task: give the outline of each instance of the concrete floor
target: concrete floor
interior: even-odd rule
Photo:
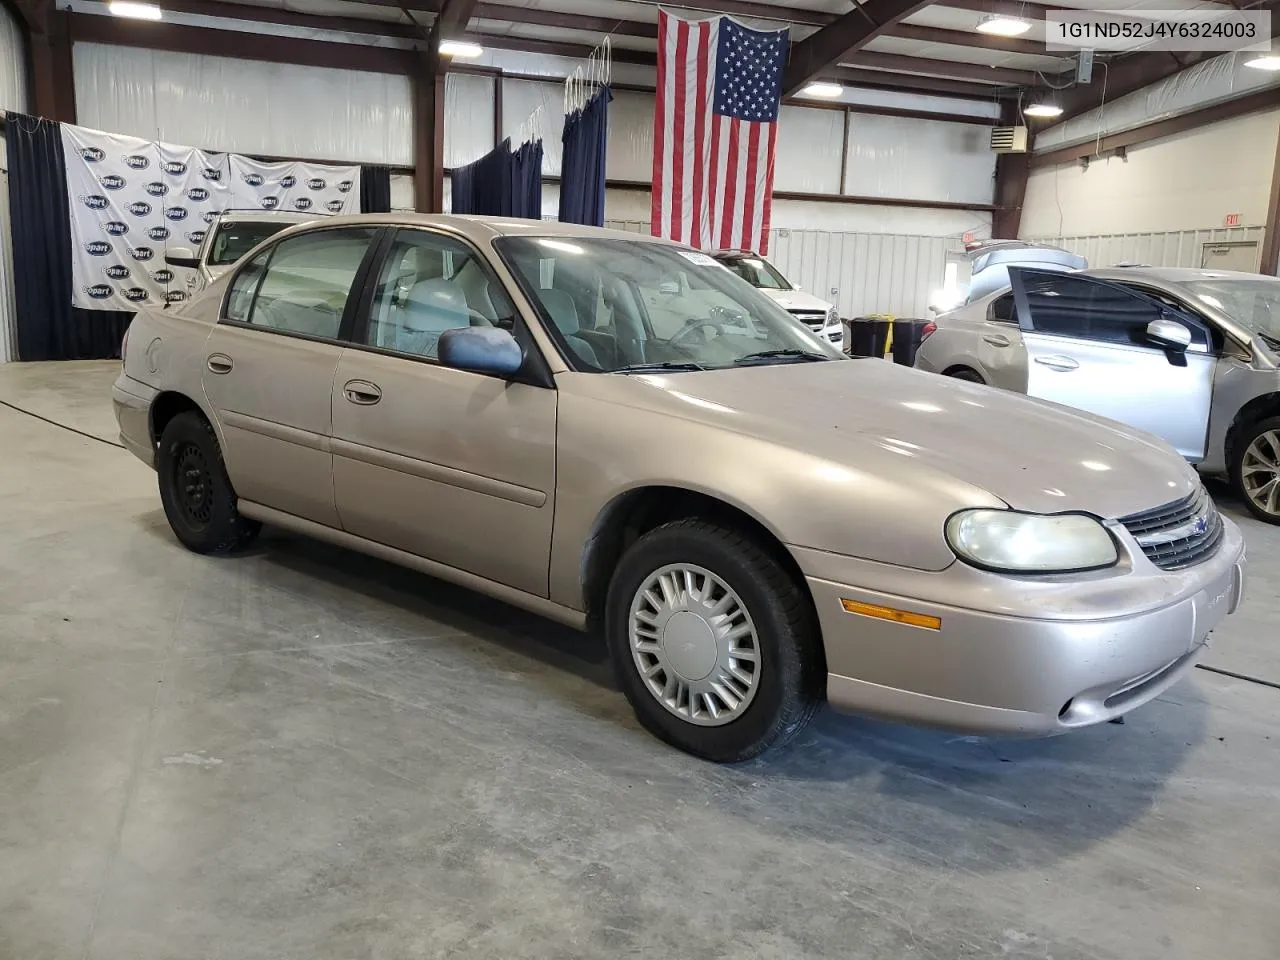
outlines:
[[[315,960],[367,958],[960,958],[1215,958],[1275,960],[1280,930],[1280,690],[1203,671],[1118,725],[1036,743],[982,741],[825,714],[790,752],[729,769],[707,765],[662,746],[638,728],[593,641],[409,572],[288,536],[268,536],[250,557],[205,560],[179,548],[162,518],[153,475],[124,451],[0,405],[0,958],[7,960]],[[1279,682],[1280,531],[1245,519],[1253,575],[1247,606],[1218,633],[1209,664]],[[0,366],[0,399],[97,436],[113,435],[106,395],[114,364]]]

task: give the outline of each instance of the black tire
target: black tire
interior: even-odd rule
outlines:
[[[815,615],[807,592],[774,558],[747,535],[701,520],[687,519],[660,526],[640,538],[626,551],[612,577],[605,612],[606,634],[618,679],[641,724],[660,739],[693,755],[719,763],[741,762],[794,739],[806,726],[821,703],[825,682],[825,667]],[[721,726],[699,726],[670,712],[648,689],[632,656],[628,628],[632,600],[645,581],[664,566],[678,563],[693,564],[713,573],[737,594],[755,626],[760,657],[758,683],[754,696],[739,716]]]
[[[969,368],[958,368],[952,371],[948,371],[946,375],[954,379],[981,384],[985,383],[981,375]]]
[[[163,429],[157,454],[157,470],[160,495],[167,519],[176,536],[188,549],[201,554],[228,554],[248,546],[258,536],[261,526],[258,522],[241,516],[236,505],[237,498],[226,472],[217,437],[210,423],[200,414],[188,411],[174,416]]]
[[[1246,488],[1243,472],[1245,457],[1251,445],[1262,434],[1274,431],[1280,433],[1280,417],[1273,417],[1241,427],[1233,440],[1229,468],[1231,484],[1236,494],[1256,518],[1271,524],[1280,524],[1280,511],[1272,513],[1255,503]],[[1280,494],[1276,503],[1280,504]]]

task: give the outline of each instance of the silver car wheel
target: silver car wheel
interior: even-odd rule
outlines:
[[[1267,431],[1257,436],[1246,450],[1241,467],[1241,479],[1245,492],[1255,506],[1264,512],[1273,515],[1280,515],[1280,431]]]
[[[759,686],[761,665],[758,635],[748,610],[736,592],[710,570],[691,564],[672,564],[656,570],[638,588],[629,607],[628,632],[634,664],[650,693],[669,711],[685,721],[702,726],[721,726],[739,717],[751,703]]]

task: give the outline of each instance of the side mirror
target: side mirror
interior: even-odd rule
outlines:
[[[1177,352],[1183,352],[1190,346],[1192,338],[1190,330],[1183,324],[1174,320],[1162,318],[1150,322],[1146,329],[1146,338],[1149,343],[1167,350]]]
[[[448,367],[475,372],[503,376],[512,376],[519,372],[524,362],[523,352],[512,334],[506,330],[495,327],[464,327],[443,331],[438,342],[438,356],[441,363]]]
[[[199,266],[199,261],[192,249],[184,246],[175,246],[167,250],[165,256],[165,262],[170,266],[189,268],[195,268]]]

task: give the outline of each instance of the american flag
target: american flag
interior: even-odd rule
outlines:
[[[697,248],[741,248],[767,253],[782,72],[788,49],[788,30],[762,32],[742,26],[726,16],[690,22],[659,11],[658,77],[654,127],[654,171],[651,226],[653,235],[685,242]]]

